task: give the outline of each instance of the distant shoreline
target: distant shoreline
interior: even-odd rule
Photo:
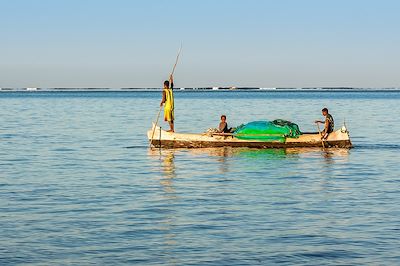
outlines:
[[[317,91],[400,91],[400,87],[384,88],[363,88],[341,87],[330,87],[308,88],[268,88],[246,87],[231,88],[227,87],[196,87],[192,88],[175,88],[174,91],[267,91],[271,92],[276,91],[310,91],[308,92]],[[160,91],[162,88],[0,88],[0,92],[66,92],[76,92],[80,91],[91,92],[108,92],[120,92],[143,91]]]

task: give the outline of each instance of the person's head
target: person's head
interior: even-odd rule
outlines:
[[[224,122],[226,121],[226,115],[221,115],[221,121]]]
[[[328,113],[328,109],[327,108],[323,108],[322,111],[322,113],[325,117]]]
[[[167,80],[165,81],[164,82],[164,88],[169,88],[169,81]]]

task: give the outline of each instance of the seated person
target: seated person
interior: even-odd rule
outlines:
[[[221,122],[219,124],[218,132],[221,133],[230,133],[231,131],[231,129],[228,129],[228,125],[226,121],[226,115],[221,115]]]
[[[331,114],[329,114],[329,112],[327,108],[323,108],[322,111],[323,116],[325,116],[325,121],[315,121],[315,123],[319,123],[324,124],[324,128],[322,132],[321,133],[322,137],[321,138],[326,140],[329,134],[330,133],[334,131],[334,120]]]

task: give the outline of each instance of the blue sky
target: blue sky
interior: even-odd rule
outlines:
[[[0,0],[0,87],[159,87],[170,71],[181,42],[184,48],[176,72],[176,84],[180,87],[215,86],[300,87],[344,86],[367,87],[400,87],[400,31],[400,1],[356,1],[284,0],[280,1],[256,0],[203,0],[199,1],[169,0],[145,1],[119,0]]]

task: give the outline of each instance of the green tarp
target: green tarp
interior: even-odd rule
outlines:
[[[297,138],[301,133],[298,125],[285,120],[278,119],[273,121],[256,121],[245,124],[238,127],[237,128],[234,133],[235,136],[240,139],[251,140],[276,141],[285,142],[286,137]]]

